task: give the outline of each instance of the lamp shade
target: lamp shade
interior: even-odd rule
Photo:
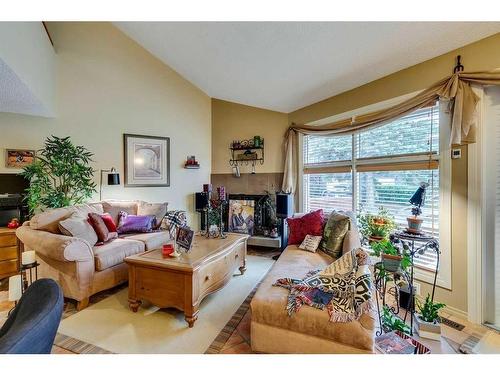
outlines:
[[[108,185],[120,185],[120,177],[119,173],[115,172],[112,172],[108,174]]]
[[[9,278],[9,283],[8,300],[11,301],[17,301],[21,298],[22,294],[22,282],[21,275],[16,275]]]

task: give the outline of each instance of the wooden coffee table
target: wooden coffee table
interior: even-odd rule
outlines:
[[[230,281],[237,267],[243,275],[246,269],[246,256],[248,235],[228,233],[226,239],[209,239],[198,234],[194,238],[191,250],[177,258],[163,257],[161,249],[156,249],[125,258],[125,262],[129,265],[129,308],[136,313],[143,300],[146,300],[161,308],[174,307],[184,312],[187,323],[192,327],[197,318],[200,303],[205,296],[220,289]]]

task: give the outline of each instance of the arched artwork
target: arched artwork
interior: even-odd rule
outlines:
[[[128,134],[124,134],[125,176],[125,187],[132,187],[161,186],[170,186],[170,181],[169,177],[170,141],[168,137],[147,136]]]

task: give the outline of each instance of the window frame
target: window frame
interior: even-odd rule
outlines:
[[[449,141],[451,129],[449,125],[451,121],[450,112],[448,108],[448,102],[439,101],[439,154],[435,153],[430,157],[432,161],[439,163],[439,222],[440,268],[437,279],[437,286],[450,290],[452,285],[451,274],[452,253],[451,246],[451,153]],[[333,169],[343,166],[352,166],[354,173],[357,166],[375,165],[379,163],[389,164],[390,158],[395,159],[399,162],[429,162],[429,153],[422,153],[405,156],[363,158],[329,163],[307,164],[308,169],[322,168],[326,174],[329,168]],[[386,108],[397,104],[419,93],[416,92],[359,108],[320,120],[308,123],[307,125],[320,125]],[[305,208],[304,203],[304,135],[299,134],[298,141],[298,187],[297,191],[299,208],[303,212]],[[435,274],[427,269],[416,266],[414,270],[415,279],[424,282],[432,284]],[[353,173],[353,207],[357,207],[357,178]],[[356,155],[356,143],[353,138],[352,145],[352,156]],[[352,137],[356,136],[355,132]]]

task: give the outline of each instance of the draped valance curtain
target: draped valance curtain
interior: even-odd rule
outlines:
[[[285,136],[285,161],[282,191],[294,194],[296,188],[298,171],[298,134],[330,135],[337,134],[347,134],[377,126],[387,123],[421,108],[431,105],[440,99],[445,99],[450,101],[452,116],[450,144],[461,145],[475,142],[475,131],[477,124],[476,108],[479,98],[472,90],[471,84],[484,85],[500,85],[500,69],[490,72],[458,72],[440,81],[413,97],[403,102],[388,108],[324,125],[303,125],[293,124],[288,130]]]

